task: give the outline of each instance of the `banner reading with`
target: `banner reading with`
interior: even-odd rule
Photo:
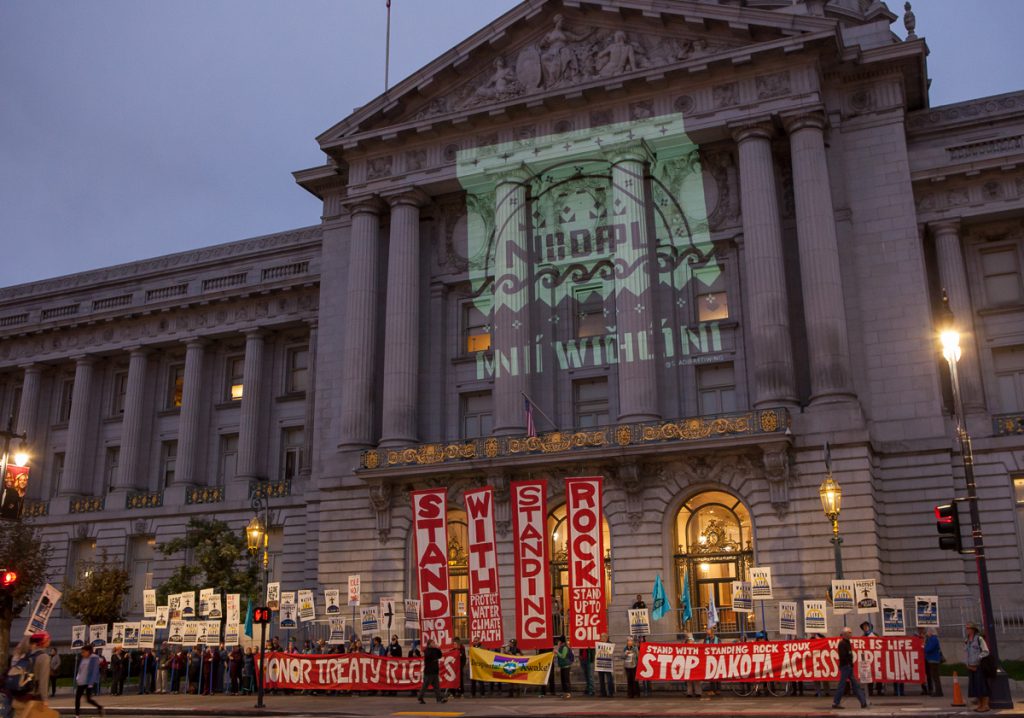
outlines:
[[[915,596],[915,605],[916,627],[939,627],[938,596],[933,595],[929,596]]]
[[[430,638],[442,649],[452,645],[454,635],[452,622],[447,549],[447,489],[441,488],[410,492],[413,511],[413,529],[417,579],[421,604],[421,639],[424,646]]]
[[[753,567],[750,570],[752,600],[771,600],[774,598],[771,571],[771,567]]]
[[[554,653],[550,652],[534,656],[512,655],[498,653],[473,646],[469,646],[470,678],[475,681],[509,683],[524,685],[546,685],[554,658]]]
[[[464,498],[466,513],[469,550],[468,562],[469,594],[469,637],[478,639],[483,647],[489,649],[500,648],[503,642],[501,600],[498,574],[493,491],[492,486],[465,491]]]
[[[421,685],[423,660],[419,658],[396,658],[362,654],[293,654],[269,651],[266,655],[266,687],[272,689],[311,690],[418,690]],[[440,661],[440,683],[442,688],[459,688],[458,651],[445,651]]]
[[[569,575],[568,605],[569,613],[569,644],[576,648],[593,648],[601,635],[607,632],[607,616],[605,606],[605,572],[602,521],[602,477],[575,477],[565,479],[566,500],[567,552]]]
[[[834,681],[838,679],[838,637],[797,641],[752,642],[729,644],[688,644],[644,643],[640,645],[636,677],[637,681]],[[915,637],[891,638],[855,637],[850,639],[854,654],[855,665],[870,663],[875,682],[920,684],[923,679],[925,668],[922,639]]]
[[[838,615],[844,615],[852,612],[856,609],[855,586],[854,580],[832,580],[831,584],[833,608],[834,613]]]
[[[511,489],[513,529],[515,539],[513,543],[515,586],[515,634],[519,647],[523,650],[552,648],[553,642],[552,630],[549,546],[547,540],[546,479],[513,482]]]

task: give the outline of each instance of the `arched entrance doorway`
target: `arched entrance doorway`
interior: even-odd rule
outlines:
[[[549,512],[547,525],[551,542],[550,546],[553,626],[553,632],[555,636],[563,635],[565,629],[569,603],[568,586],[569,582],[568,571],[566,509],[564,504]],[[602,516],[602,540],[605,552],[605,593],[607,603],[610,607],[612,597],[611,582],[611,553],[610,532],[607,519]]]
[[[731,585],[733,581],[746,580],[748,571],[753,561],[753,542],[749,510],[735,497],[722,491],[708,491],[696,495],[684,503],[676,517],[676,552],[674,557],[678,594],[681,598],[688,583],[693,617],[688,621],[683,621],[683,612],[679,613],[680,631],[703,632],[707,624],[707,610],[713,596],[719,617],[719,630],[723,632],[735,632],[739,630],[737,615],[732,609]]]

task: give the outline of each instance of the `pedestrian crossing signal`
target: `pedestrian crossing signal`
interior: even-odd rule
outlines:
[[[271,621],[271,610],[267,607],[258,607],[253,610],[253,622],[256,624],[269,624]]]
[[[939,549],[962,552],[962,544],[958,506],[955,502],[935,507],[936,525],[939,536]]]
[[[18,578],[18,574],[14,570],[0,569],[0,589],[12,589],[16,583]]]

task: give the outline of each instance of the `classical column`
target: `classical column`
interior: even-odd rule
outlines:
[[[145,486],[140,469],[140,457],[144,455],[144,433],[145,421],[144,406],[148,352],[148,348],[137,346],[131,348],[124,405],[118,473],[114,478],[114,487],[118,489],[132,489]]]
[[[243,375],[243,391],[241,399],[237,467],[236,477],[240,479],[268,478],[261,458],[263,446],[265,442],[260,430],[260,419],[264,409],[263,397],[264,393],[262,377],[264,364],[265,331],[257,329],[245,331],[246,338]]]
[[[317,319],[312,319],[307,322],[309,329],[308,343],[307,384],[305,394],[303,441],[303,458],[300,476],[307,477],[312,473],[313,449],[313,436],[315,425],[317,357],[318,325]]]
[[[38,442],[39,437],[32,435],[37,428],[38,408],[40,399],[41,379],[43,366],[39,364],[28,364],[23,367],[24,372],[22,386],[22,390],[18,412],[17,433],[27,433],[27,442],[30,447],[38,447],[42,445]],[[37,449],[34,453],[37,461],[41,458]]]
[[[737,128],[733,134],[739,152],[740,194],[743,206],[743,291],[745,295],[745,334],[750,338],[753,369],[753,407],[795,404],[796,398],[780,215],[771,144],[772,128],[768,122]]]
[[[387,198],[391,206],[389,249],[387,280],[383,382],[383,415],[381,445],[395,446],[416,443],[418,433],[419,324],[420,320],[420,208],[428,198],[417,189]]]
[[[645,177],[645,165],[650,156],[645,146],[638,144],[615,150],[610,154],[611,168],[612,201],[609,206],[609,222],[613,224],[615,247],[615,298],[618,347],[618,384],[619,406],[618,421],[623,422],[658,420],[657,368],[653,333],[654,297],[651,287],[652,232],[647,219],[648,200]]]
[[[527,193],[529,177],[525,171],[515,170],[499,176],[496,183],[494,225],[495,236],[493,330],[494,385],[493,394],[494,421],[493,432],[498,435],[520,434],[526,431],[524,404],[530,360],[529,298],[530,292],[528,257],[529,248],[528,237]]]
[[[376,388],[374,384],[374,375],[377,363],[376,349],[379,257],[379,215],[382,205],[377,201],[366,201],[351,207],[352,222],[351,226],[346,297],[345,336],[343,352],[343,377],[340,443],[342,448],[363,448],[374,444],[374,408],[376,404]]]
[[[976,337],[974,329],[974,315],[959,234],[959,220],[948,220],[928,224],[935,242],[940,281],[948,297],[950,309],[954,313],[957,325],[963,339],[961,343],[962,356],[958,366],[965,411],[984,411],[984,399],[981,386]]]
[[[176,463],[173,485],[195,485],[197,481],[197,470],[201,445],[201,421],[204,398],[203,389],[203,369],[206,340],[194,337],[186,340],[186,355],[182,395],[182,403],[179,416]]]
[[[788,118],[785,124],[790,138],[799,256],[810,370],[811,404],[848,400],[853,394],[847,332],[835,220],[823,135],[824,117],[814,113]]]
[[[87,488],[86,473],[90,468],[88,460],[90,449],[89,433],[95,426],[95,406],[91,399],[95,358],[90,356],[75,356],[76,365],[65,451],[65,462],[59,494],[63,496],[73,496],[84,492]]]

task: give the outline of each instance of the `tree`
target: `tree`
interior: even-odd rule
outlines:
[[[166,581],[157,588],[158,601],[165,602],[169,594],[212,588],[219,589],[227,593],[238,593],[244,595],[254,595],[259,584],[259,574],[257,566],[248,560],[248,552],[244,529],[235,531],[225,522],[215,519],[191,518],[184,536],[159,545],[156,549],[167,557],[186,551],[191,552],[191,560],[178,567]],[[244,564],[245,568],[239,571],[240,564]]]
[[[94,564],[77,579],[74,586],[65,585],[64,594],[64,605],[66,610],[85,624],[90,625],[106,625],[123,619],[125,598],[131,586],[129,573],[120,562],[109,559],[106,551],[102,550],[99,562]]]
[[[0,568],[15,571],[18,577],[14,586],[0,602],[0,666],[7,666],[12,624],[15,618],[29,602],[35,592],[46,583],[47,569],[52,551],[52,546],[42,543],[37,532],[33,527],[19,522],[7,521],[0,521]]]

